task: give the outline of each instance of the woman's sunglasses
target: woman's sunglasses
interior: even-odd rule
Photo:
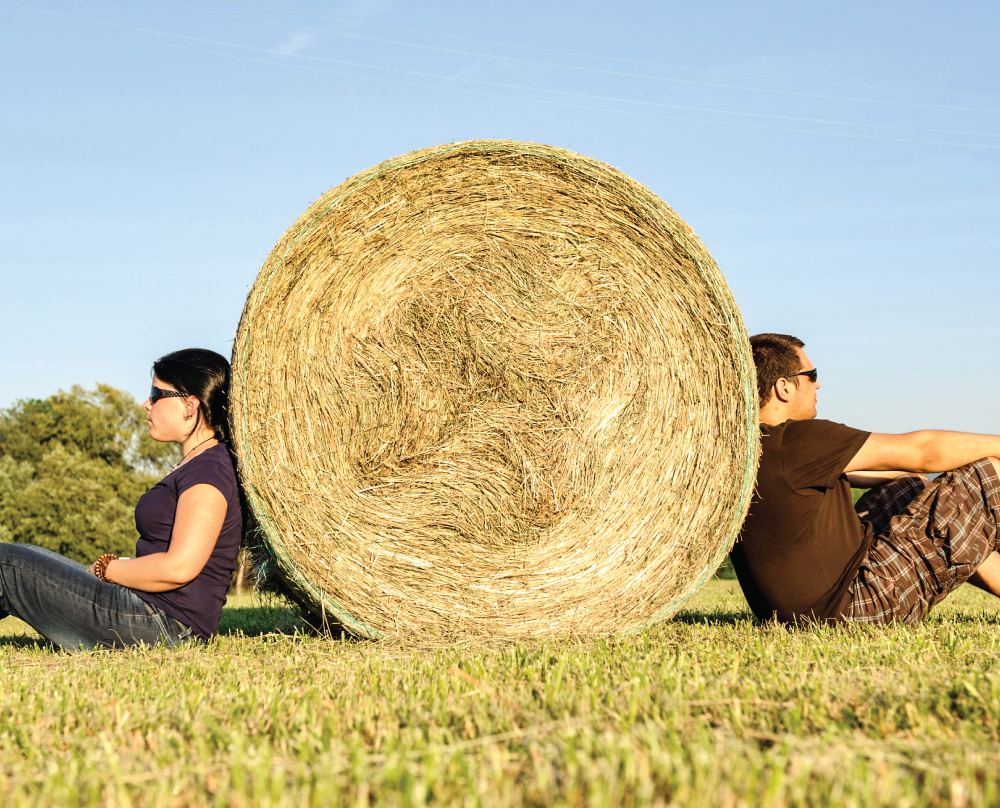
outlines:
[[[783,377],[789,379],[799,376],[805,376],[814,384],[818,381],[818,371],[816,367],[810,370],[788,375],[789,376]]]
[[[153,385],[150,390],[149,399],[151,404],[155,404],[159,400],[163,398],[176,397],[187,397],[188,394],[177,391],[161,389]]]

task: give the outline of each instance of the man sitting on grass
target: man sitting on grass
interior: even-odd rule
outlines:
[[[1000,436],[926,430],[896,435],[870,433],[816,418],[817,372],[803,350],[804,342],[788,335],[760,334],[750,339],[758,380],[762,456],[749,513],[731,556],[743,592],[757,618],[795,622],[801,620],[915,623],[964,581],[1000,597],[1000,460]],[[872,488],[853,508],[850,487]],[[931,482],[922,474],[928,472],[947,472]]]

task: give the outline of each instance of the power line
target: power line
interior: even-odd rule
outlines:
[[[395,72],[445,81],[457,81],[508,90],[555,95],[594,101],[627,104],[665,109],[786,121],[801,123],[814,123],[824,125],[847,126],[933,134],[962,135],[976,137],[1000,137],[993,133],[962,130],[952,130],[902,126],[760,113],[690,106],[541,88],[412,70],[305,54],[292,54],[291,58],[304,59],[362,69]],[[123,23],[101,21],[42,9],[31,9],[48,15],[64,17],[84,22],[136,31],[143,33],[274,55],[274,51],[265,48],[127,25]],[[4,1],[3,5],[15,5]],[[16,6],[23,9],[31,7]]]
[[[362,23],[333,16],[244,2],[240,0],[216,0],[224,3],[255,9],[275,11],[318,19],[329,20],[346,24],[358,24],[389,30],[507,48],[525,50],[556,55],[663,68],[782,81],[818,84],[831,86],[892,92],[929,94],[979,98],[994,100],[1000,99],[998,95],[946,90],[930,90],[812,79],[697,67],[567,51],[438,33],[368,22]]]
[[[599,107],[548,100],[543,100],[450,87],[443,87],[376,76],[370,76],[309,66],[284,60],[254,58],[240,55],[173,44],[168,42],[147,40],[76,27],[46,23],[65,30],[80,31],[109,38],[256,63],[283,66],[324,74],[484,97],[608,113],[627,114],[650,118],[764,130],[881,141],[991,149],[1000,149],[999,145],[951,142],[847,133],[723,121]],[[195,42],[263,53],[272,56],[279,55],[267,49],[120,24],[88,19],[60,12],[31,8],[0,0],[0,4],[42,13],[47,15]],[[311,59],[369,69],[374,69],[448,80],[461,80],[505,88],[517,88],[517,86],[423,73],[319,57],[307,57]],[[547,92],[573,96],[592,97],[568,92],[522,88],[532,92]],[[647,104],[652,102],[636,102],[620,99],[611,99],[631,103]],[[7,16],[6,18],[21,22],[35,22]],[[680,108],[698,111],[699,108]]]
[[[602,102],[619,103],[686,111],[791,121],[801,123],[815,123],[828,125],[853,126],[894,130],[985,137],[1000,137],[996,134],[955,130],[946,130],[810,118],[707,108],[604,96],[592,94],[542,88],[456,76],[451,76],[402,68],[395,68],[307,54],[290,54],[294,58],[330,63],[365,69],[398,72],[419,77],[451,81],[458,81],[509,90],[528,92],[536,92]],[[274,53],[267,49],[233,43],[190,37],[194,40],[265,53]],[[189,38],[185,35],[167,32],[154,32],[160,35]],[[158,0],[145,1],[191,9],[174,3],[162,3]],[[119,25],[115,23],[103,23],[110,25]],[[150,29],[141,29],[148,33]]]
[[[716,88],[829,100],[958,111],[994,113],[1000,111],[996,109],[865,98],[848,96],[840,96],[800,91],[726,84],[668,77],[563,64],[462,50],[342,32],[330,29],[251,17],[160,0],[141,0],[147,3],[193,11],[247,21],[334,35],[346,38],[465,56],[503,61],[514,63],[619,77]]]

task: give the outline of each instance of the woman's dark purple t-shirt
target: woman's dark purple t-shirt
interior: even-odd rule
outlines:
[[[208,484],[217,488],[226,498],[227,509],[223,526],[212,553],[202,572],[187,584],[175,590],[153,593],[135,590],[135,594],[148,603],[193,629],[196,634],[205,640],[216,633],[239,550],[242,531],[242,516],[235,473],[229,452],[223,444],[210,448],[174,470],[139,499],[135,512],[136,527],[140,535],[136,545],[136,558],[168,550],[179,496],[185,491],[198,484]]]

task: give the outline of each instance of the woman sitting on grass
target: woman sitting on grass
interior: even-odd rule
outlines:
[[[191,348],[164,356],[153,365],[153,386],[144,406],[152,439],[180,444],[183,459],[171,472],[138,500],[135,517],[139,536],[133,560],[104,554],[88,568],[50,550],[25,544],[0,544],[0,618],[13,614],[58,646],[70,650],[163,643],[172,646],[196,636],[205,639],[216,633],[242,537],[242,517],[239,490],[232,459],[224,442],[230,372],[228,360],[213,351]]]

